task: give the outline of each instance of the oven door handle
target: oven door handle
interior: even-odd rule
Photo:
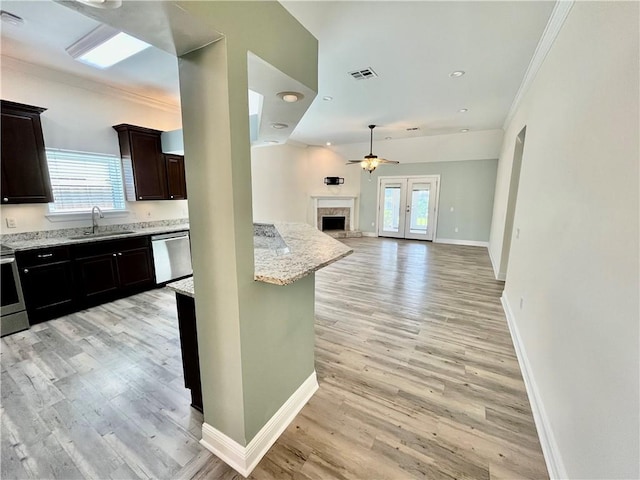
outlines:
[[[0,263],[1,265],[8,264],[15,262],[15,257],[7,257],[9,258],[4,258],[0,259]]]

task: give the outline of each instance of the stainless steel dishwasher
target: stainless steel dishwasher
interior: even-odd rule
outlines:
[[[161,284],[193,274],[192,267],[190,245],[189,232],[184,231],[174,233],[152,236],[151,241],[153,253],[156,280],[156,284]]]

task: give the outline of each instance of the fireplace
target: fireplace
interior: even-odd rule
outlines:
[[[321,227],[322,231],[336,230],[341,231],[346,231],[346,216],[322,216],[321,221]]]

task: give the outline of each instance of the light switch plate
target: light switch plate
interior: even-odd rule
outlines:
[[[12,217],[6,217],[6,224],[8,228],[17,228],[16,219]]]

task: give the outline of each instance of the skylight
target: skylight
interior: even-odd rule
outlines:
[[[151,45],[127,34],[116,30],[106,25],[102,25],[97,28],[67,48],[67,52],[74,58],[86,64],[102,69],[110,67],[152,46]]]

